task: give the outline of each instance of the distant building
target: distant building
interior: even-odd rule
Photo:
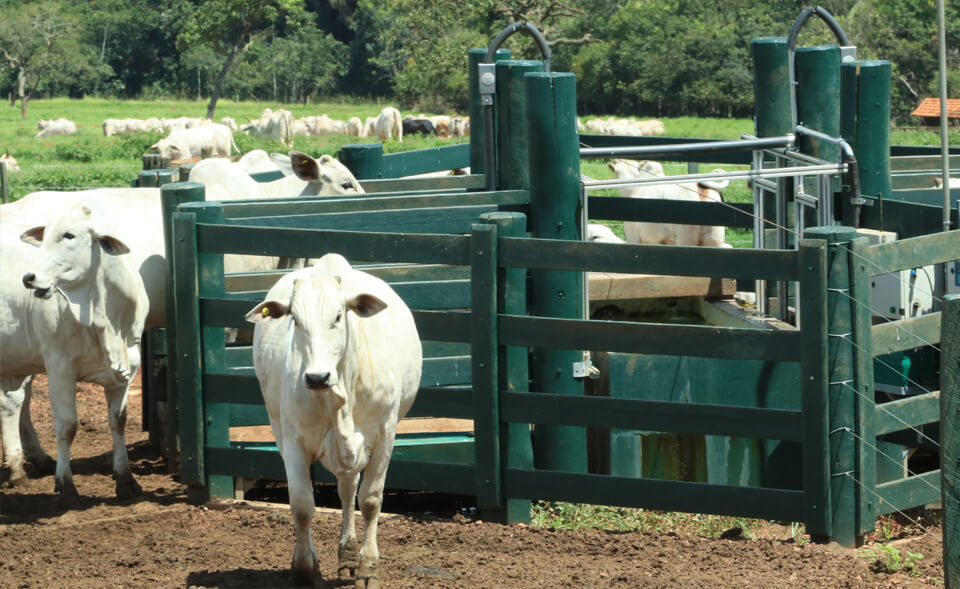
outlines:
[[[932,126],[939,126],[940,122],[941,109],[940,100],[937,98],[925,98],[917,108],[909,114],[920,118],[923,125]],[[948,124],[956,126],[960,124],[960,99],[947,99],[947,110]]]

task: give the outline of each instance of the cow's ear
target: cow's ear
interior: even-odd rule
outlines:
[[[362,293],[347,300],[345,304],[347,310],[352,310],[359,316],[365,318],[375,315],[386,308],[387,304],[379,298],[371,294]]]
[[[245,319],[249,322],[256,323],[263,319],[268,317],[273,318],[281,317],[289,313],[289,306],[277,301],[264,301],[256,306],[256,307],[246,314]]]
[[[148,148],[147,151],[158,151],[159,149],[159,145],[160,144],[156,143],[155,144]]]
[[[127,245],[120,240],[110,235],[98,235],[96,237],[99,243],[105,252],[112,255],[120,255],[129,253],[129,249]]]
[[[22,241],[31,245],[38,247],[42,244],[45,227],[41,226],[37,226],[23,232],[20,237]]]
[[[317,161],[309,155],[296,151],[289,152],[291,166],[294,173],[299,179],[306,181],[317,181],[320,177],[320,170]]]

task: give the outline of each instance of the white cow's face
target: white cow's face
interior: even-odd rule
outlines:
[[[607,165],[615,174],[620,179],[661,177],[665,175],[662,165],[658,162],[654,161],[637,161],[621,159],[615,159]]]
[[[346,397],[341,391],[339,374],[348,345],[348,328],[347,315],[350,311],[363,318],[373,316],[386,308],[386,303],[372,294],[345,292],[340,276],[331,276],[321,272],[312,272],[294,280],[290,301],[264,301],[247,314],[247,319],[254,322],[263,321],[286,320],[291,322],[290,327],[293,331],[293,344],[302,359],[298,378],[303,378],[302,385],[311,390],[321,392],[331,391],[341,406],[346,402]]]
[[[304,194],[327,195],[340,195],[364,193],[363,189],[348,168],[336,159],[328,155],[322,155],[319,159],[315,159],[308,155],[301,152],[291,151],[289,154],[292,168],[295,175],[299,178],[310,183],[310,191]]]
[[[21,236],[22,241],[41,248],[36,267],[22,277],[25,287],[35,290],[34,295],[39,298],[48,298],[58,289],[71,289],[79,286],[90,277],[92,267],[98,263],[99,256],[104,252],[114,255],[126,253],[130,250],[119,239],[96,230],[96,218],[90,207],[80,203],[67,211],[58,221],[47,227],[35,227],[24,232]]]

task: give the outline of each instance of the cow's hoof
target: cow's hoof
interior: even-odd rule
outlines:
[[[58,493],[58,503],[63,507],[69,509],[79,507],[80,497],[73,482],[65,482],[57,481],[55,485],[55,492]]]
[[[355,589],[380,589],[381,587],[379,579],[375,575],[370,577],[358,577],[355,582]]]
[[[55,473],[56,467],[56,460],[46,454],[42,454],[42,455],[29,458],[29,462],[32,466],[34,471],[38,476],[49,475]]]
[[[121,499],[131,499],[139,496],[142,492],[142,488],[130,474],[126,476],[120,476],[116,477],[116,496]]]
[[[339,568],[339,577],[342,579],[350,579],[355,578],[359,568],[358,555],[358,545],[356,540],[348,540],[346,543],[339,546],[338,556]]]
[[[300,587],[310,587],[314,586],[315,580],[322,580],[322,576],[320,575],[318,563],[314,562],[312,566],[292,567],[292,571],[295,584]]]

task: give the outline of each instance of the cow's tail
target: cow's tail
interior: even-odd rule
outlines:
[[[242,153],[240,149],[235,142],[232,131],[231,133],[230,131],[230,142],[232,146],[232,148],[237,151],[236,152],[238,155]]]
[[[700,185],[706,188],[715,190],[719,192],[727,188],[729,184],[729,180],[722,181],[702,181],[698,183]],[[720,172],[726,172],[722,169],[715,169],[711,171],[715,173]]]

